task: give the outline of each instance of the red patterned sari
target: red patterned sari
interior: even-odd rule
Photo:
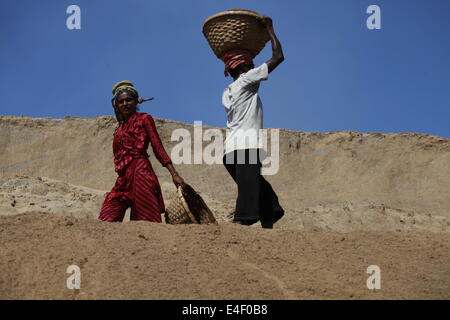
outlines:
[[[115,170],[118,175],[115,185],[110,192],[106,195],[99,217],[100,220],[107,221],[122,221],[127,208],[131,206],[131,220],[143,220],[155,222],[161,222],[161,215],[165,210],[163,198],[159,182],[152,168],[147,151],[150,143],[156,157],[164,167],[172,161],[166,152],[159,136],[152,116],[146,113],[136,112],[126,122],[122,122],[115,134],[113,143],[113,147]]]

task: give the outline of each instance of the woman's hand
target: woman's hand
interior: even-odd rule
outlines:
[[[185,184],[184,179],[177,174],[176,174],[172,176],[173,181],[176,187],[181,186],[182,188]]]
[[[173,183],[174,183],[176,187],[181,186],[183,187],[185,184],[184,180],[181,177],[175,169],[172,163],[168,163],[166,167],[172,176]]]

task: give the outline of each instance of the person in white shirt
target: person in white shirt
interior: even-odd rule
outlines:
[[[225,75],[230,74],[234,80],[223,92],[222,101],[227,113],[227,126],[229,133],[225,142],[223,162],[227,170],[238,186],[238,194],[233,222],[245,225],[251,225],[260,221],[262,228],[273,228],[273,224],[285,214],[279,203],[278,198],[270,184],[261,175],[261,158],[262,145],[258,136],[259,130],[263,128],[263,112],[262,103],[258,93],[260,82],[268,79],[268,74],[274,70],[280,63],[284,61],[284,57],[281,45],[274,31],[272,19],[265,16],[262,21],[266,28],[270,37],[272,48],[272,58],[255,69],[253,58],[247,51],[235,51],[227,53],[223,58],[225,65]]]

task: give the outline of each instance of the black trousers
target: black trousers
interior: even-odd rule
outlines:
[[[263,228],[272,228],[274,223],[278,221],[284,214],[284,209],[280,206],[278,198],[269,182],[261,175],[261,164],[258,149],[246,149],[244,150],[238,150],[224,155],[223,160],[225,167],[237,185],[238,189],[238,194],[234,218],[235,221],[253,221],[257,222],[259,220]]]

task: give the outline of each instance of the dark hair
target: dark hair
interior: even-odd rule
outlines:
[[[228,72],[233,79],[234,77],[234,79],[238,77],[240,73],[241,65],[239,65],[239,66],[233,69],[228,70]]]
[[[231,77],[235,79],[239,77],[239,76],[242,72],[243,67],[246,66],[253,66],[253,62],[252,64],[248,63],[243,63],[241,64],[240,64],[235,68],[228,71]]]
[[[119,90],[116,93],[114,98],[117,100],[117,97],[121,94],[125,92],[132,96],[133,98],[137,100],[139,97],[139,95],[137,91],[129,88],[123,88]]]

